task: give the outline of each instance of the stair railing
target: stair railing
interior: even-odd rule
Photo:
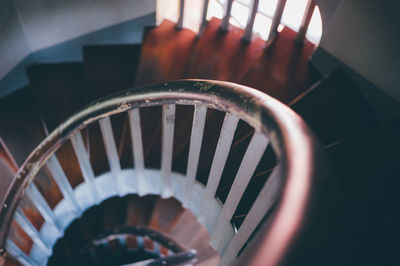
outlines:
[[[143,226],[128,226],[118,226],[104,232],[99,236],[89,242],[81,251],[76,264],[96,264],[99,260],[101,261],[108,256],[107,261],[111,261],[114,257],[118,257],[118,253],[128,254],[134,252],[142,252],[149,253],[153,258],[145,261],[147,264],[140,262],[136,265],[192,265],[197,261],[197,254],[195,250],[191,250],[183,244],[177,242],[170,236]],[[120,247],[111,249],[110,249],[108,244],[114,241],[118,241]],[[137,264],[130,262],[125,262],[131,265],[135,265]],[[128,243],[134,241],[134,245]],[[101,252],[100,256],[96,254]]]
[[[157,84],[131,89],[94,102],[71,117],[50,134],[31,154],[19,170],[2,203],[0,214],[0,249],[3,261],[12,258],[26,265],[38,265],[45,264],[52,252],[52,247],[72,221],[80,217],[85,210],[113,196],[156,194],[166,197],[175,197],[193,212],[211,235],[210,245],[221,255],[221,265],[230,265],[238,259],[249,259],[246,246],[261,240],[267,244],[261,252],[270,254],[265,265],[277,265],[289,252],[304,224],[305,214],[311,212],[310,200],[314,180],[323,173],[319,167],[321,151],[312,134],[301,118],[280,102],[254,89],[227,82],[196,80],[185,80]],[[160,170],[145,168],[144,161],[140,114],[143,107],[162,106],[162,141]],[[243,120],[254,129],[254,133],[242,159],[231,188],[224,204],[215,197],[239,120]],[[171,171],[175,118],[175,108],[178,104],[194,106],[194,111],[186,175]],[[272,147],[278,162],[265,184],[261,189],[240,227],[236,229],[231,223],[235,211],[267,147]],[[225,116],[206,185],[199,183],[195,177],[198,167],[208,108],[225,112]],[[129,118],[132,140],[132,151],[135,163],[135,169],[121,169],[109,116],[126,112]],[[110,172],[95,177],[81,133],[89,125],[97,121],[100,125],[107,157],[110,165]],[[73,189],[57,158],[55,152],[68,141],[71,141],[85,182]],[[41,168],[47,165],[64,198],[52,209],[33,181]],[[20,208],[25,196],[30,199],[45,221],[39,230],[31,224],[31,217]],[[258,233],[259,228],[268,228]]]

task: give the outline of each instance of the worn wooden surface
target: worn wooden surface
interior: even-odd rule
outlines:
[[[263,53],[240,80],[239,84],[246,85],[264,92],[278,99],[284,103],[288,103],[304,91],[316,81],[320,78],[312,68],[309,62],[309,59],[313,52],[315,47],[312,43],[305,41],[304,45],[299,45],[294,42],[297,33],[286,27],[277,35],[277,36],[269,46],[265,49]]]
[[[242,39],[244,32],[242,29],[232,26],[228,32],[223,32],[220,30],[221,20],[213,17],[208,23],[196,46],[192,56],[191,62],[184,76],[186,78],[195,78],[210,79],[237,82],[240,78],[257,59],[261,54],[266,45],[264,40],[255,36],[250,43],[243,42]]]
[[[141,85],[156,82],[174,80],[182,78],[188,64],[191,58],[196,42],[196,34],[188,29],[177,30],[175,25],[172,21],[165,20],[161,25],[147,32],[144,37],[139,67],[135,82],[135,85]]]

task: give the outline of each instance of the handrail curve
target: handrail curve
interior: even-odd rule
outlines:
[[[43,165],[58,148],[75,133],[93,122],[105,117],[132,109],[163,104],[182,104],[201,105],[231,113],[244,120],[258,131],[267,135],[280,162],[279,173],[282,178],[284,185],[281,190],[280,199],[270,225],[271,230],[264,235],[255,237],[254,241],[262,239],[269,254],[268,265],[277,265],[301,230],[303,222],[303,214],[309,212],[312,185],[319,172],[315,154],[320,154],[320,147],[303,120],[284,104],[261,92],[251,88],[227,82],[206,80],[181,80],[161,83],[130,89],[104,98],[90,104],[64,122],[47,137],[42,142],[29,156],[18,172],[3,201],[0,213],[0,246],[5,254],[5,244],[10,226],[14,213],[25,190]]]

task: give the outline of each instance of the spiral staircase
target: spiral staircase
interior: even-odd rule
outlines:
[[[255,36],[243,42],[246,31],[231,25],[228,30],[221,30],[222,20],[214,18],[205,23],[200,36],[167,20],[157,27],[150,27],[145,30],[142,44],[85,46],[83,50],[83,62],[32,65],[26,70],[30,80],[29,85],[2,99],[0,104],[1,230],[0,234],[1,262],[5,265],[219,265],[337,265],[343,259],[336,246],[344,241],[338,198],[340,187],[323,150],[327,150],[333,159],[343,157],[350,138],[379,126],[379,122],[346,73],[340,69],[323,78],[308,62],[315,46],[306,40],[299,42],[297,33],[286,27],[267,42]],[[319,140],[314,137],[308,127],[312,128]]]

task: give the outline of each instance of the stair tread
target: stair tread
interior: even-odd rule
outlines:
[[[378,120],[371,109],[350,78],[343,69],[339,68],[298,97],[290,104],[291,108],[300,114],[324,144],[330,144],[358,131],[368,129],[378,124]]]
[[[19,167],[18,166],[14,158],[11,154],[1,137],[0,135],[0,159],[5,161],[10,169],[15,173],[17,172]]]
[[[180,216],[171,228],[169,233],[173,238],[179,242],[184,244],[190,248],[196,250],[198,259],[199,262],[207,260],[209,258],[213,257],[217,254],[209,244],[209,240],[210,236],[205,228],[197,222],[197,218],[188,210],[184,210]]]
[[[286,26],[269,45],[258,59],[241,79],[239,83],[259,90],[268,94],[278,99],[284,103],[288,103],[308,88],[319,79],[319,75],[311,67],[309,60],[315,48],[314,44],[306,40],[304,45],[300,46],[294,42],[297,33]]]
[[[135,75],[138,65],[141,49],[141,44],[130,44],[128,45],[107,45],[85,46],[83,49],[84,62],[85,84],[86,93],[85,97],[86,102],[90,102],[94,100],[111,94],[126,89],[131,88],[133,85]]]
[[[27,73],[31,83],[31,85],[35,94],[35,100],[49,131],[53,130],[83,106],[83,64],[78,62],[73,62],[69,63],[40,64],[32,66],[27,69]]]
[[[178,30],[173,22],[165,19],[162,24],[155,28],[150,30],[145,34],[142,46],[142,51],[138,71],[135,82],[135,85],[142,85],[150,83],[174,80],[182,78],[190,59],[197,39],[195,33],[187,29]]]
[[[0,157],[0,202],[4,200],[5,195],[15,175],[15,173],[10,167],[7,161]]]
[[[226,81],[237,82],[257,59],[261,54],[266,45],[265,41],[255,35],[250,43],[245,43],[242,39],[245,30],[231,25],[229,31],[223,32],[220,30],[221,20],[214,17],[208,23],[197,44],[193,54],[191,62],[185,75],[186,78],[195,78],[210,79]]]
[[[202,261],[199,261],[195,264],[198,266],[214,266],[219,265],[220,259],[219,255],[214,255],[214,256]]]
[[[157,199],[157,196],[151,195],[143,197],[140,197],[136,195],[129,195],[127,199],[126,219],[125,224],[130,225],[148,225],[150,221],[153,209]]]
[[[173,198],[165,199],[158,198],[155,204],[150,222],[149,223],[150,227],[158,231],[167,233],[174,222],[179,216],[183,209],[182,205],[178,201]]]
[[[69,63],[39,64],[28,67],[27,71],[35,96],[35,101],[49,132],[53,130],[73,114],[83,107],[83,64],[78,62],[67,62]],[[62,167],[72,186],[74,187],[83,182],[82,174],[79,167],[75,153],[69,141],[57,150],[56,155]],[[51,206],[55,206],[63,197],[56,183],[49,173],[43,172],[42,176],[36,179],[35,182],[48,200]]]
[[[20,167],[28,156],[45,137],[42,122],[40,118],[40,114],[34,105],[32,88],[27,86],[2,99],[0,106],[0,135],[18,165]]]

